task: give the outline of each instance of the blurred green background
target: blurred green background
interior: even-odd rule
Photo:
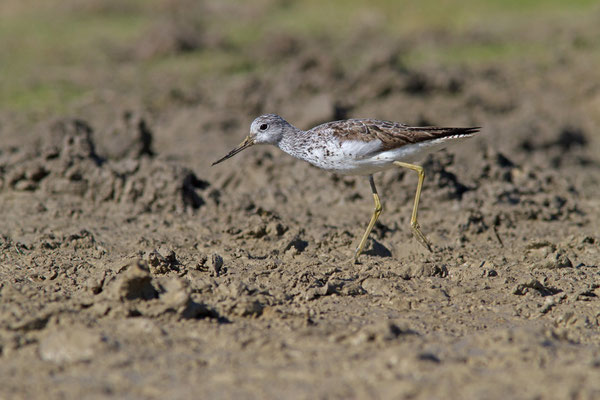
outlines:
[[[294,51],[293,40],[306,40],[331,51],[344,66],[350,69],[361,62],[361,46],[376,46],[377,40],[396,40],[403,49],[402,62],[415,67],[430,64],[484,64],[521,62],[525,59],[542,67],[560,46],[571,46],[585,52],[594,61],[600,61],[600,43],[593,33],[574,33],[569,27],[592,22],[599,8],[596,0],[429,0],[413,1],[383,0],[371,1],[345,0],[263,0],[253,1],[231,0],[210,2],[159,0],[3,0],[0,6],[0,107],[2,112],[22,115],[32,120],[66,112],[107,92],[134,96],[144,104],[158,108],[168,106],[170,99],[202,80],[218,80],[245,73],[265,74],[278,66],[278,57],[267,54],[269,46],[276,47],[274,51]]]

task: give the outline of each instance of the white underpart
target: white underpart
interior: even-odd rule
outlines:
[[[422,158],[428,154],[442,149],[451,144],[457,143],[474,135],[455,135],[429,141],[406,145],[392,150],[380,151],[383,146],[381,141],[377,139],[369,142],[355,141],[328,142],[325,146],[315,150],[305,160],[318,167],[342,174],[355,175],[367,175],[393,167],[393,161],[412,162]],[[327,149],[331,155],[327,157]]]

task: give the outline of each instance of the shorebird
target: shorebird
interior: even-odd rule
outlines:
[[[362,252],[371,231],[382,211],[381,203],[374,181],[373,174],[394,167],[407,168],[418,172],[418,181],[410,224],[417,240],[431,252],[431,244],[422,232],[417,219],[419,202],[424,176],[424,170],[421,166],[410,163],[416,159],[451,144],[473,136],[479,131],[479,127],[458,128],[454,127],[436,127],[432,126],[414,127],[395,122],[373,119],[350,119],[325,123],[306,131],[297,128],[276,114],[267,114],[256,118],[251,124],[250,133],[243,142],[223,157],[212,164],[213,166],[232,157],[247,148],[257,144],[270,144],[299,159],[306,161],[319,168],[332,172],[345,175],[362,175],[368,177],[375,205],[369,224],[354,254],[354,261],[358,263],[358,257]]]

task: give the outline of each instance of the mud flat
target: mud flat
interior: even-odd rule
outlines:
[[[320,50],[312,43],[292,38],[280,45],[280,65],[268,74],[253,72],[221,82],[218,90],[209,83],[197,86],[195,96],[150,112],[126,102],[92,103],[70,117],[48,118],[26,133],[7,123],[2,130],[10,139],[0,148],[0,398],[382,398],[600,398],[600,150],[597,72],[576,43],[560,50],[545,69],[526,60],[469,66],[399,67],[397,43],[380,41],[359,67],[348,71],[335,53]],[[352,262],[353,252],[373,207],[366,178],[335,177],[268,148],[254,148],[213,169],[209,164],[239,142],[256,114],[275,111],[302,128],[336,118],[370,116],[417,124],[482,125],[480,137],[423,160],[427,175],[421,202],[420,223],[436,249],[429,254],[411,236],[409,222],[416,177],[406,171],[389,171],[375,176],[385,208],[359,265]]]

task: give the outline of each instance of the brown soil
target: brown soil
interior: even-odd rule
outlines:
[[[343,69],[336,54],[287,37],[272,45],[282,63],[267,76],[252,73],[190,89],[189,98],[158,112],[141,111],[118,102],[91,105],[74,117],[44,122],[28,135],[6,126],[6,142],[0,148],[0,377],[0,398],[329,398],[600,398],[600,148],[597,71],[574,46],[560,50],[546,69],[525,61],[504,66],[407,68],[398,65],[396,45],[380,42],[354,70]],[[385,208],[358,266],[352,262],[353,251],[373,209],[368,182],[363,177],[335,177],[270,148],[255,147],[214,168],[209,165],[242,140],[253,117],[264,112],[276,112],[303,129],[337,117],[377,117],[410,123],[484,127],[478,138],[423,160],[427,174],[420,209],[420,224],[436,249],[430,254],[412,238],[409,223],[416,178],[410,171],[389,171],[375,176]]]

